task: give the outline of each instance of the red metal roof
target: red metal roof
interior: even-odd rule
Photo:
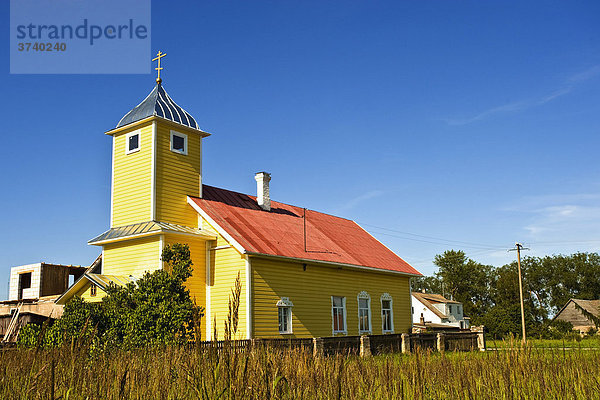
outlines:
[[[256,197],[210,186],[203,184],[203,198],[189,197],[192,201],[249,253],[254,253],[311,260],[355,265],[421,276],[419,272],[381,243],[353,221],[338,217],[277,202],[271,200],[271,211],[264,211],[257,204]]]

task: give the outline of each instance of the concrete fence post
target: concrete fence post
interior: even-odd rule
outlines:
[[[437,336],[437,350],[441,352],[444,352],[445,350],[445,335],[442,333],[438,333]]]
[[[479,332],[477,332],[477,343],[479,351],[486,351],[486,347],[484,334],[483,329]]]
[[[411,351],[410,334],[406,333],[403,333],[401,336],[401,341],[402,339],[401,345],[401,349],[402,353],[410,353]]]
[[[256,338],[252,339],[251,340],[251,346],[253,350],[261,347],[263,343],[262,344],[262,339]]]
[[[315,357],[318,356],[323,356],[324,352],[323,339],[319,337],[315,337],[317,338],[313,338],[313,354]]]
[[[371,356],[370,337],[367,335],[364,335],[360,336],[360,356],[362,357],[366,357]]]

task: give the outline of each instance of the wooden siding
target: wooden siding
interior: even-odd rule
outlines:
[[[358,335],[358,304],[357,295],[364,290],[371,296],[371,322],[373,334],[382,334],[382,322],[380,297],[384,293],[388,293],[392,296],[394,333],[410,332],[411,324],[411,311],[409,277],[390,274],[308,264],[305,272],[302,263],[282,261],[271,259],[251,257],[252,275],[252,296],[254,337],[319,337],[332,336],[332,313],[331,296],[346,296],[347,335]],[[278,312],[276,304],[282,297],[288,297],[293,302],[292,313],[292,324],[293,334],[280,335],[278,331]]]
[[[574,302],[570,300],[563,310],[556,316],[556,319],[564,321],[571,323],[574,329],[584,332],[590,328],[594,327],[593,322],[588,319],[576,306]]]
[[[232,247],[228,247],[221,249],[210,251],[210,296],[211,300],[210,309],[210,315],[207,313],[205,318],[210,318],[210,323],[205,326],[210,328],[210,332],[207,332],[207,338],[213,339],[214,319],[216,316],[218,337],[220,339],[224,339],[224,322],[227,320],[229,299],[237,276],[239,274],[242,286],[239,313],[239,320],[237,333],[235,339],[244,339],[248,336],[246,320],[247,312],[246,291],[247,287],[246,282],[246,266],[245,257]],[[230,244],[221,236],[217,234],[217,240],[210,243],[215,247],[226,246]],[[203,225],[205,229],[213,230],[207,222],[203,221]]]
[[[191,298],[195,301],[198,306],[206,307],[206,240],[185,235],[181,235],[165,234],[164,245],[171,245],[176,243],[187,244],[189,245],[193,267],[193,271],[192,276],[186,281],[186,287],[189,289]]]
[[[127,134],[135,129],[128,130],[114,136],[113,157],[114,168],[113,173],[112,217],[111,226],[121,226],[151,220],[151,212],[152,130],[152,123],[140,128],[140,150],[126,155]]]
[[[160,246],[160,235],[145,238],[135,239],[104,245],[103,262],[103,274],[108,275],[121,275],[138,277],[142,276],[145,271],[153,271],[161,268],[160,258],[160,254],[162,250]]]
[[[201,155],[201,136],[190,132],[184,132],[187,136],[188,154],[186,155],[176,153],[170,150],[170,137],[171,127],[157,122],[156,189],[156,220],[194,227],[197,227],[197,214],[187,203],[187,195],[198,197],[200,193]]]
[[[100,302],[106,295],[106,294],[102,289],[98,288],[96,290],[96,296],[92,296],[91,293],[91,282],[88,281],[88,284],[85,286],[78,292],[74,295],[77,296],[82,297],[85,301],[92,302]]]

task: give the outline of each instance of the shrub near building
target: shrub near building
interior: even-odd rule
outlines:
[[[72,342],[91,345],[97,348],[122,347],[126,348],[179,343],[198,337],[200,320],[203,315],[203,309],[195,305],[183,283],[192,275],[192,264],[188,245],[175,244],[164,248],[161,259],[167,264],[167,268],[145,274],[134,283],[130,283],[124,287],[111,286],[106,297],[98,304],[89,303],[78,297],[74,298],[67,303],[62,317],[51,326],[28,325],[21,330],[18,341],[20,347],[41,347],[56,346]]]

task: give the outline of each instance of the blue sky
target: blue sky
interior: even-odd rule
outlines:
[[[423,273],[433,273],[432,257],[450,248],[461,249],[478,261],[500,266],[515,257],[506,251],[517,239],[532,248],[527,254],[538,255],[600,250],[600,31],[598,2],[396,2],[346,1],[152,2],[152,52],[165,51],[163,78],[166,91],[213,135],[204,142],[204,183],[248,193],[255,192],[254,172],[262,170],[272,172],[272,199],[354,219]],[[85,242],[109,227],[111,140],[103,133],[114,127],[122,116],[145,97],[154,85],[154,75],[10,75],[8,57],[1,66],[3,91],[0,98],[3,144],[0,148],[2,229],[0,233],[0,282],[7,282],[10,266],[42,261],[79,264],[91,263],[100,251]],[[1,2],[0,7],[7,28],[0,30],[0,42],[8,55],[8,2]],[[0,284],[0,298],[7,297],[6,284]]]

